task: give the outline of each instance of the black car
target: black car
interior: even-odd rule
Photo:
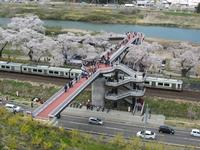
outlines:
[[[159,132],[170,134],[174,134],[175,133],[174,129],[171,128],[167,126],[160,126],[159,128]]]

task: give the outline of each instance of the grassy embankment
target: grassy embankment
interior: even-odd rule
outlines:
[[[200,104],[197,102],[189,103],[191,102],[176,101],[164,99],[156,98],[157,97],[153,98],[146,97],[145,99],[153,114],[164,114],[167,118],[167,119],[166,123],[177,126],[192,127],[200,127]],[[59,87],[51,85],[37,84],[30,83],[17,81],[7,80],[0,80],[0,95],[4,97],[7,96],[12,100],[21,105],[28,105],[30,108],[30,102],[33,97],[39,97],[45,100],[47,99],[56,92],[59,88]],[[75,99],[74,102],[83,103],[87,102],[88,99],[91,99],[91,91],[86,90]],[[120,104],[119,106],[121,107],[117,109],[123,110],[127,111],[127,108],[124,104],[123,108]],[[19,91],[19,95],[17,98],[16,94],[16,91]]]
[[[128,8],[121,7],[112,9],[111,8],[88,6],[90,5],[74,5],[67,3],[61,4],[48,5],[24,4],[8,4],[0,5],[0,17],[11,17],[21,15],[28,13],[32,13],[38,15],[42,19],[66,20],[80,21],[100,23],[111,23],[132,24],[153,25],[177,27],[196,28],[200,28],[200,19],[199,14],[187,12],[160,11],[144,9]]]
[[[38,150],[142,150],[140,149],[147,150],[164,150],[168,149],[173,150],[181,150],[182,148],[160,144],[156,142],[151,142],[145,143],[145,148],[141,140],[137,138],[133,138],[127,141],[123,137],[119,132],[114,138],[106,138],[103,135],[95,138],[91,135],[85,133],[81,133],[76,130],[67,131],[62,128],[52,127],[48,125],[40,124],[39,122],[33,121],[28,117],[21,116],[17,114],[9,113],[0,107],[0,116],[1,114],[0,120],[1,124],[0,133],[0,150],[13,149],[27,150],[28,149],[33,150],[37,149]],[[194,148],[187,148],[188,150]]]

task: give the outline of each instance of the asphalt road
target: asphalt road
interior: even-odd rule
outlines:
[[[127,124],[120,124],[122,123],[104,121],[104,125],[92,125],[88,123],[88,118],[86,118],[79,116],[71,116],[63,114],[62,113],[61,119],[60,119],[58,124],[66,129],[76,129],[84,131],[93,133],[94,134],[101,134],[109,136],[113,136],[117,134],[117,133],[121,133],[126,138],[130,138],[135,136],[137,132],[145,128],[143,126],[142,126]],[[148,129],[156,133],[157,136],[156,139],[157,140],[161,142],[173,144],[184,145],[189,145],[196,146],[200,148],[200,138],[190,136],[190,131],[182,130],[175,130],[175,135],[163,134],[158,132],[158,128],[148,127],[145,129]]]

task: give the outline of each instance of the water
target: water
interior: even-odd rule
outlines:
[[[48,20],[44,20],[45,26],[52,27],[68,28],[79,29],[87,30],[92,31],[103,31],[119,33],[125,33],[129,31],[135,31],[142,32],[144,33],[146,37],[150,37],[157,38],[172,40],[184,41],[188,41],[196,43],[200,43],[200,30],[196,29],[190,29],[171,27],[149,26],[135,25],[113,24],[99,24],[80,22],[72,21],[68,21]],[[0,18],[0,25],[3,26],[1,25],[5,26],[9,21],[9,19],[7,18]]]

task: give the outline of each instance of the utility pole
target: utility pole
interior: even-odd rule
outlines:
[[[144,118],[143,117],[144,121],[144,132],[143,145],[143,150],[145,150],[145,137],[146,133],[145,135],[146,131],[147,121],[149,114],[149,112],[148,103],[145,111]]]

